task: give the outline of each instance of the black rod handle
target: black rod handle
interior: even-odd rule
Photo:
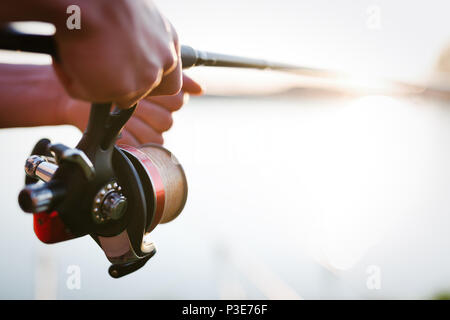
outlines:
[[[54,37],[50,35],[30,34],[21,32],[9,26],[0,28],[0,49],[33,53],[46,54],[51,55],[54,59],[58,60],[58,52],[56,43]],[[181,57],[183,68],[188,68],[197,64],[198,56],[197,51],[190,47],[186,46],[181,46]]]
[[[9,50],[15,50],[27,52],[37,53],[48,54],[57,59],[58,59],[57,49],[55,41],[53,36],[49,35],[29,34],[18,31],[10,26],[0,28],[0,49]]]

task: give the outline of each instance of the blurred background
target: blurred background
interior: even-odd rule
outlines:
[[[445,0],[411,1],[402,0],[340,1],[250,0],[243,1],[167,0],[156,2],[177,29],[182,43],[201,49],[268,59],[314,67],[344,70],[355,75],[357,88],[341,87],[272,72],[210,69],[189,70],[189,75],[205,84],[207,96],[194,98],[174,116],[175,124],[165,136],[165,146],[173,152],[185,168],[190,188],[187,205],[179,219],[155,229],[152,237],[160,251],[142,270],[121,279],[111,279],[107,273],[108,262],[100,248],[88,237],[54,245],[44,245],[34,236],[31,216],[21,212],[16,200],[23,183],[23,164],[36,141],[44,136],[74,147],[81,135],[77,129],[67,126],[0,130],[0,143],[2,149],[0,181],[3,222],[0,226],[0,250],[4,253],[0,263],[0,299],[322,299],[440,298],[450,291],[450,166],[450,96],[438,92],[450,89],[450,3]],[[49,63],[49,57],[0,52],[0,61],[8,63]],[[411,84],[404,90],[381,90],[374,79],[386,78]],[[81,288],[71,290],[67,283],[71,266],[78,266],[81,273]]]

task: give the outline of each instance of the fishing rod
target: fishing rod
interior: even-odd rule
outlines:
[[[293,73],[301,75],[319,77],[335,77],[340,76],[338,72],[288,64],[259,59],[230,55],[198,50],[186,45],[182,45],[180,54],[183,69],[200,66],[210,67],[243,68],[248,69],[271,70],[283,72]],[[57,46],[54,37],[50,35],[32,34],[21,32],[10,26],[8,26],[0,29],[0,49],[36,53],[46,54],[50,55],[58,60]]]
[[[118,278],[138,270],[156,253],[156,246],[148,237],[155,227],[175,219],[182,211],[186,202],[188,189],[186,177],[183,168],[168,150],[153,143],[135,147],[115,144],[121,130],[132,115],[137,105],[123,111],[113,108],[111,103],[92,103],[87,127],[76,147],[72,148],[59,143],[52,143],[48,138],[38,141],[25,163],[25,187],[19,192],[18,201],[23,211],[33,214],[35,235],[44,243],[57,243],[86,235],[90,235],[104,252],[111,265],[108,271],[112,277]],[[196,66],[265,69],[299,73],[307,75],[326,76],[325,71],[255,59],[220,54],[196,50],[188,46],[181,46],[181,61],[183,69]],[[54,37],[50,35],[28,34],[7,26],[0,29],[0,49],[47,54],[57,61],[60,59]]]
[[[175,219],[182,211],[186,202],[188,189],[187,182],[182,166],[168,150],[153,143],[137,147],[115,144],[121,130],[132,115],[137,105],[125,110],[112,109],[112,103],[92,103],[87,128],[76,147],[72,148],[43,138],[35,146],[25,164],[26,180],[18,198],[19,204],[23,211],[33,214],[34,230],[38,238],[45,243],[55,243],[87,235],[91,236],[104,252],[111,265],[108,271],[112,277],[117,278],[133,272],[142,267],[156,252],[156,245],[147,237],[155,227]],[[199,66],[271,70],[324,79],[341,79],[342,73],[257,59],[200,51],[188,46],[181,46],[181,61],[183,69]],[[60,59],[54,37],[50,35],[27,34],[8,26],[0,29],[0,49],[46,54],[51,55],[56,60]]]
[[[268,60],[245,57],[198,50],[186,45],[182,45],[180,54],[182,67],[184,69],[201,66],[206,67],[241,68],[246,69],[269,70],[276,71],[306,77],[310,79],[319,79],[322,85],[327,84],[330,86],[343,89],[358,90],[366,90],[371,89],[377,92],[388,93],[415,94],[419,93],[432,95],[440,97],[450,97],[450,89],[427,85],[428,86],[381,78],[373,78],[371,84],[368,84],[358,76],[341,71],[309,67],[283,63]],[[0,49],[52,55],[54,59],[59,60],[56,43],[53,35],[31,34],[22,32],[11,26],[7,25],[6,27],[0,28]],[[375,84],[375,88],[371,88]]]

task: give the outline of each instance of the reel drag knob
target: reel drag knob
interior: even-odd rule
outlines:
[[[116,182],[112,182],[103,187],[97,194],[94,200],[93,208],[92,213],[94,222],[98,224],[106,222],[110,220],[118,220],[123,217],[128,207],[128,201],[126,197],[121,193],[121,188]]]
[[[116,192],[112,192],[106,197],[102,206],[102,211],[105,215],[114,220],[117,220],[121,218],[126,211],[127,207],[127,198],[122,195]]]

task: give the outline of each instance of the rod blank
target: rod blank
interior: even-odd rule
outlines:
[[[257,59],[239,56],[229,55],[204,51],[197,50],[184,44],[181,48],[181,55],[183,68],[187,68],[195,66],[221,67],[255,69],[266,70],[272,70],[298,74],[307,76],[324,77],[333,77],[338,76],[337,72],[288,64],[280,63],[261,59]]]
[[[332,77],[337,76],[337,73],[325,70],[305,67],[269,61],[261,59],[257,59],[197,50],[189,46],[181,45],[181,53],[182,67],[185,69],[196,66],[239,68],[267,70],[273,70],[298,74],[307,76],[326,77]],[[58,54],[55,40],[53,36],[49,35],[27,34],[8,26],[0,29],[0,49],[46,54],[50,54],[53,58],[58,59]]]

